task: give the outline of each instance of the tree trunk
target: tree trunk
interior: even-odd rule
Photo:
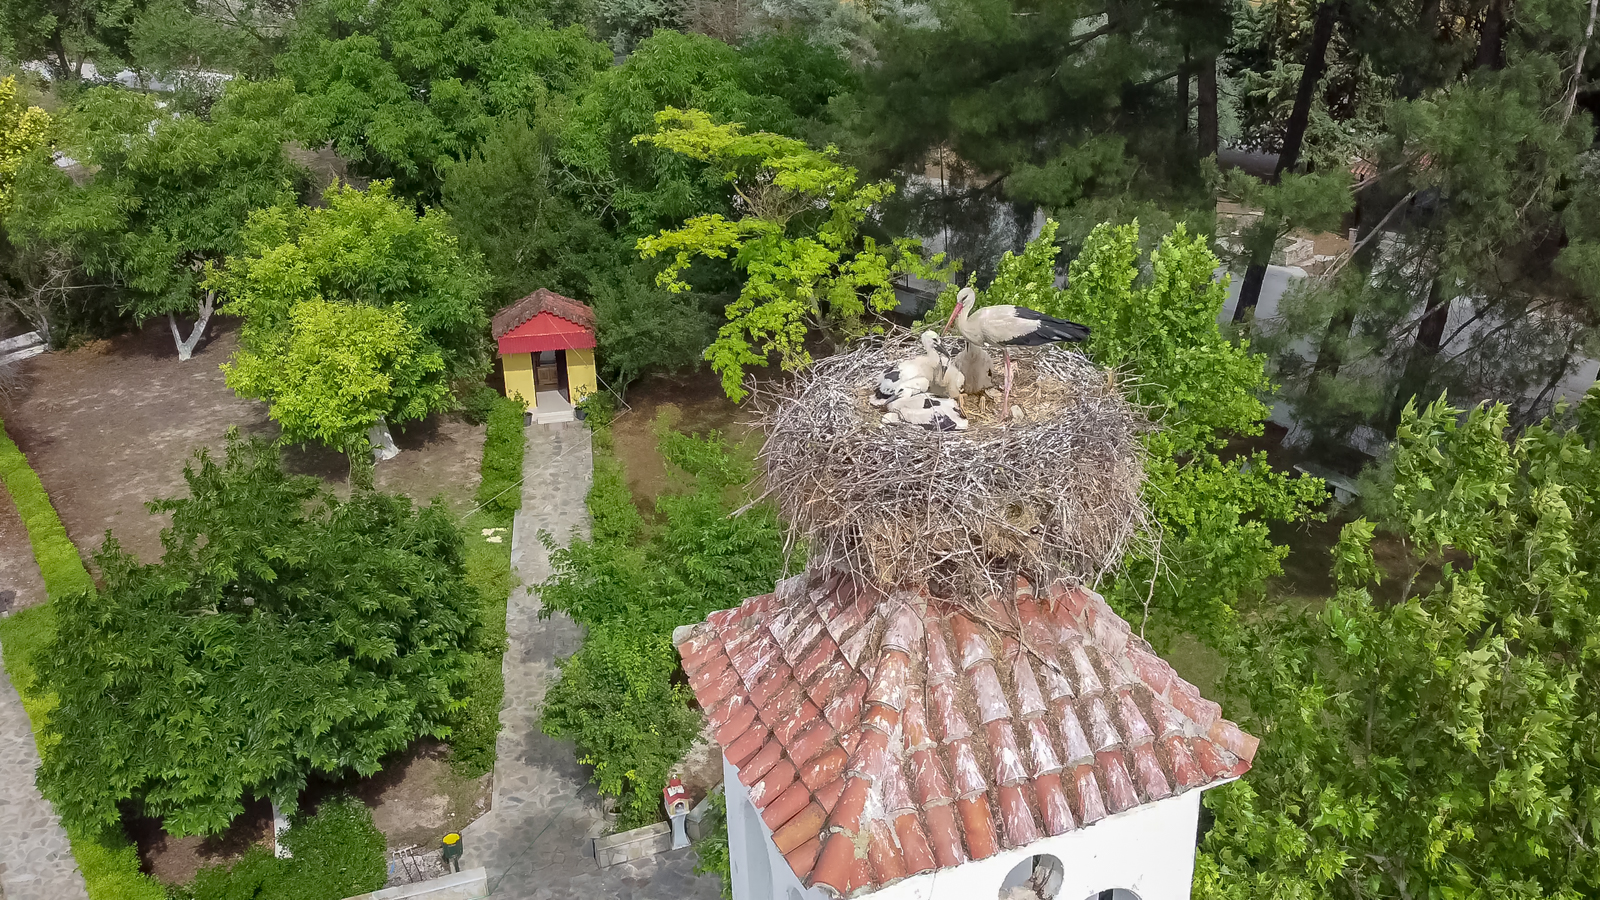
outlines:
[[[1313,32],[1291,114],[1286,127],[1284,142],[1273,176],[1274,182],[1278,181],[1284,172],[1293,170],[1298,163],[1317,86],[1325,72],[1326,56],[1336,22],[1337,12],[1336,1],[1321,3],[1316,12]],[[1237,323],[1252,314],[1259,301],[1260,290],[1271,251],[1269,246],[1264,254],[1258,250],[1252,256],[1233,317]]]
[[[384,417],[380,416],[375,424],[369,429],[368,436],[374,464],[394,458],[401,452],[394,441]]]
[[[181,334],[175,314],[168,313],[169,324],[177,349],[179,361],[189,360],[202,337],[210,317],[214,310],[214,292],[208,290],[199,306],[197,320],[188,337],[184,338]]]
[[[1202,60],[1197,68],[1197,138],[1199,155],[1203,158],[1217,155],[1219,147],[1217,67],[1216,57],[1212,56]]]
[[[1389,415],[1390,428],[1397,426],[1406,403],[1427,389],[1433,361],[1439,352],[1450,312],[1451,298],[1447,297],[1442,278],[1436,275],[1431,284],[1423,315],[1418,325],[1416,337],[1408,356]]]
[[[1480,41],[1475,62],[1476,68],[1502,69],[1504,64],[1503,51],[1505,24],[1505,0],[1491,0],[1480,30]]]
[[[1405,65],[1398,81],[1397,92],[1402,99],[1415,100],[1420,96],[1428,81],[1426,69],[1436,63],[1434,47],[1439,41],[1439,16],[1442,0],[1422,0],[1416,32],[1417,40],[1426,44],[1429,50],[1420,61]]]
[[[1335,2],[1323,2],[1317,10],[1311,41],[1288,124],[1274,177],[1276,179],[1286,171],[1292,171],[1298,163],[1316,89],[1326,69],[1326,55],[1336,23],[1337,9]]]
[[[1176,83],[1176,110],[1178,117],[1178,133],[1183,136],[1189,133],[1189,114],[1191,106],[1190,93],[1190,71],[1191,65],[1186,53],[1184,62],[1179,66]]]

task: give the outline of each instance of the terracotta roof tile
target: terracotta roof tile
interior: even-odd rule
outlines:
[[[819,804],[810,803],[797,812],[789,821],[774,831],[774,841],[780,852],[786,854],[816,839],[819,832],[826,822],[826,813]]]
[[[981,794],[974,797],[955,801],[964,834],[968,853],[972,859],[983,859],[993,855],[999,850],[995,837],[993,818],[990,811],[989,797],[985,794]]]
[[[1053,836],[1072,830],[1075,826],[1068,802],[1058,775],[1050,774],[1037,777],[1034,784],[1041,816],[1047,833]]]
[[[790,758],[800,763],[808,762],[830,746],[836,744],[836,732],[825,722],[817,719],[812,727],[788,744],[788,753]]]
[[[595,318],[592,309],[584,304],[541,287],[495,314],[491,322],[491,333],[493,338],[497,339],[542,312],[549,312],[567,321],[593,329],[595,325]]]
[[[842,793],[845,785],[845,780],[841,777],[836,777],[832,782],[816,790],[815,798],[830,815]]]
[[[730,762],[737,767],[742,767],[759,751],[766,742],[770,733],[760,729],[752,729],[747,731],[731,744],[724,748],[724,752]]]
[[[800,880],[805,881],[811,872],[821,848],[821,840],[814,835],[810,840],[786,854],[785,859]]]
[[[735,609],[714,613],[678,645],[691,688],[786,860],[803,882],[842,897],[873,890],[904,877],[960,864],[1081,827],[1127,809],[1238,776],[1248,770],[1258,744],[1178,676],[1092,592],[1055,582],[1034,598],[1022,581],[1014,598],[992,597],[971,616],[918,588],[884,593],[836,571],[800,575]]]
[[[772,768],[761,780],[750,786],[749,795],[752,803],[759,809],[763,809],[772,802],[796,780],[796,769],[793,763],[784,759]]]
[[[1010,848],[1020,848],[1042,838],[1022,789],[1017,785],[1007,785],[1001,787],[998,794],[1005,845]]]
[[[777,764],[782,758],[783,752],[781,744],[776,739],[769,739],[757,754],[747,763],[738,769],[740,781],[748,785],[752,785],[761,778]]]
[[[764,809],[760,815],[767,826],[775,835],[801,811],[811,805],[811,792],[801,783],[795,782]],[[815,836],[817,828],[821,827],[821,819],[808,835],[803,835],[799,841]],[[793,843],[786,847],[779,841],[780,852],[784,852],[798,845]]]
[[[820,791],[822,787],[839,778],[843,773],[849,757],[842,748],[834,747],[804,764],[799,771],[799,778],[812,789]]]
[[[772,728],[779,741],[787,746],[793,743],[798,735],[810,728],[813,724],[821,721],[821,711],[797,689],[792,692],[786,689],[778,694],[773,705],[762,710],[760,715],[763,722]],[[776,702],[788,701],[786,705],[779,707]],[[780,713],[779,709],[788,710],[787,714]]]
[[[923,813],[930,845],[933,850],[935,860],[938,866],[947,867],[962,864],[968,860],[963,843],[954,805],[950,803],[941,803],[924,809]]]
[[[895,831],[900,844],[907,874],[912,875],[931,870],[939,866],[922,825],[920,817],[916,812],[908,812],[895,818]]]

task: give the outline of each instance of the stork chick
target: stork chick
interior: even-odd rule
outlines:
[[[925,353],[900,362],[885,371],[870,402],[876,407],[884,407],[896,398],[913,393],[926,392],[946,367],[948,361],[938,350],[938,336],[931,331],[925,331],[920,338]]]
[[[965,431],[970,425],[953,400],[934,397],[924,392],[917,392],[899,397],[888,404],[889,410],[882,418],[884,424],[901,424],[912,425],[934,431]]]

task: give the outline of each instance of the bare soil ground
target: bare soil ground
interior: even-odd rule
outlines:
[[[658,451],[655,430],[657,419],[665,411],[676,429],[693,434],[718,430],[733,443],[744,447],[753,454],[761,442],[753,410],[735,404],[726,397],[716,376],[708,371],[681,376],[656,376],[643,379],[630,388],[626,396],[627,408],[621,410],[612,427],[617,456],[622,463],[636,504],[646,513],[653,509],[656,497],[680,485]]]
[[[197,447],[222,448],[228,428],[237,425],[242,433],[274,440],[279,432],[262,403],[241,399],[228,388],[219,367],[237,347],[237,322],[223,319],[189,362],[178,362],[165,322],[153,322],[138,332],[64,352],[49,353],[24,363],[24,386],[15,399],[0,411],[6,428],[40,476],[71,537],[86,557],[99,548],[109,528],[124,547],[148,563],[160,557],[159,532],[168,522],[147,512],[145,502],[184,492],[183,466]],[[322,792],[350,791],[373,808],[375,822],[394,848],[417,844],[434,847],[442,834],[460,828],[487,808],[490,780],[460,778],[448,767],[448,747],[427,739],[396,757],[377,777],[321,786]],[[406,494],[423,503],[440,496],[457,516],[469,511],[478,482],[485,429],[449,415],[394,429],[401,455],[377,466],[377,487]],[[269,804],[253,803],[228,832],[210,839],[169,837],[156,820],[136,819],[126,823],[148,870],[169,883],[189,882],[198,868],[237,859],[251,844],[271,840]],[[44,593],[22,523],[0,487],[0,591],[15,590],[14,605],[42,602]],[[320,447],[294,447],[284,453],[289,470],[321,477],[339,494],[348,493],[346,458]],[[308,801],[323,796],[308,790]]]

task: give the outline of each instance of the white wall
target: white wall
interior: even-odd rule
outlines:
[[[1189,792],[1104,819],[1094,825],[976,862],[907,879],[869,895],[875,900],[994,900],[1011,869],[1035,855],[1049,853],[1061,859],[1066,876],[1056,900],[1092,900],[1100,891],[1119,888],[1133,891],[1140,900],[1187,900],[1190,894],[1201,791]],[[828,900],[824,891],[804,888],[777,849],[732,766],[724,759],[734,900]]]

